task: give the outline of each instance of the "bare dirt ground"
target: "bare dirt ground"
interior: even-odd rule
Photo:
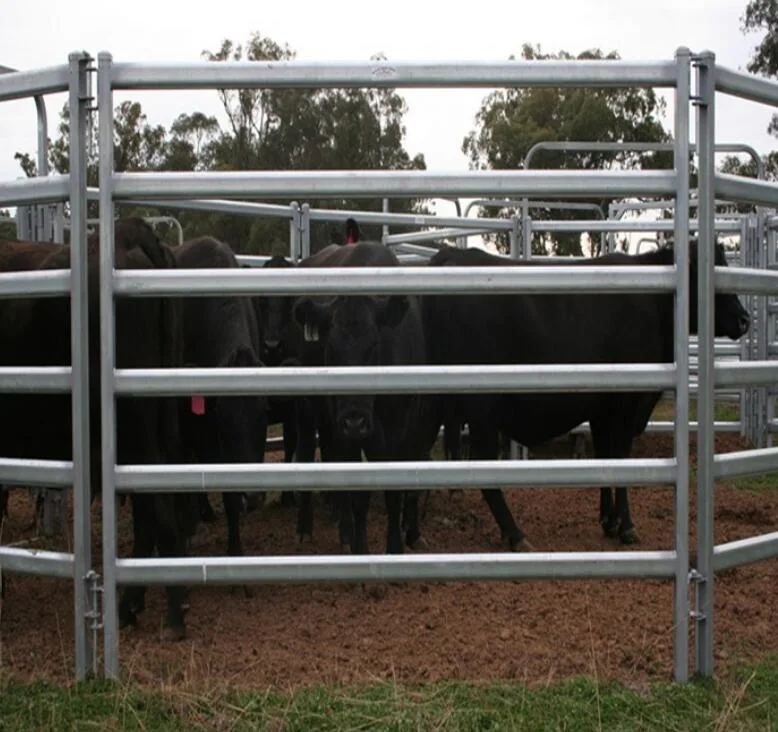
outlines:
[[[388,678],[404,681],[515,679],[536,685],[582,673],[637,684],[672,677],[672,584],[666,581],[600,581],[515,582],[385,585],[373,592],[360,585],[256,586],[253,599],[224,587],[192,587],[187,639],[173,645],[160,640],[165,596],[162,587],[150,587],[138,629],[122,632],[120,654],[124,672],[141,683],[230,684],[237,687],[286,689],[314,683],[359,683]],[[67,683],[73,674],[73,592],[69,582],[10,575],[0,623],[0,670],[22,678],[46,678]],[[778,651],[777,560],[729,571],[717,577],[715,630],[718,671]],[[597,489],[519,489],[506,492],[513,512],[538,550],[631,550],[603,537],[597,522]],[[422,530],[432,552],[500,551],[499,533],[478,491],[433,492]],[[242,528],[246,554],[338,553],[337,531],[326,507],[317,498],[314,542],[301,548],[295,537],[294,509],[270,504],[244,517]],[[768,532],[778,526],[778,493],[737,489],[720,483],[716,496],[716,539],[718,543]],[[631,489],[632,514],[644,549],[671,549],[673,526],[673,491],[648,487]],[[15,491],[1,541],[9,543],[29,536],[33,510],[27,492]],[[201,527],[191,550],[196,555],[224,553],[225,530],[219,497],[211,496],[221,520]],[[672,436],[655,434],[638,440],[633,456],[672,456]],[[371,509],[370,540],[374,553],[383,547],[385,519],[383,500],[376,495]],[[129,507],[121,509],[121,556],[130,555]],[[738,436],[718,437],[717,453],[746,448]],[[99,567],[99,508],[96,504],[94,552]],[[567,456],[567,440],[556,443],[550,452]],[[67,548],[67,539],[46,542],[47,548]]]

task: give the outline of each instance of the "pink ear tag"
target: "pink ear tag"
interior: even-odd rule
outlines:
[[[205,401],[203,395],[197,395],[191,397],[191,410],[194,415],[200,416],[205,414]]]

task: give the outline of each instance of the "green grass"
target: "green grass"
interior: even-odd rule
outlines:
[[[304,689],[293,694],[216,691],[197,695],[167,688],[151,691],[110,684],[87,684],[73,690],[42,684],[25,685],[8,681],[2,684],[0,699],[0,730],[195,730],[199,729],[296,731],[321,730],[443,730],[454,732],[469,730],[635,730],[721,730],[732,731],[773,729],[778,722],[778,658],[755,668],[735,674],[718,684],[655,684],[640,694],[619,685],[584,679],[532,690],[520,684],[497,683],[481,684],[447,683],[411,688],[385,682],[359,688],[332,687]]]

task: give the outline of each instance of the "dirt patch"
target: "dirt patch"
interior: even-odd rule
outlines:
[[[136,631],[121,633],[122,668],[142,683],[228,684],[256,689],[271,686],[284,689],[302,684],[369,681],[386,677],[415,683],[443,679],[515,679],[536,684],[583,673],[635,683],[672,677],[672,586],[671,582],[614,580],[600,581],[515,582],[383,585],[376,591],[360,585],[314,585],[256,586],[253,599],[220,587],[192,588],[187,640],[173,645],[160,641],[165,595],[160,586],[148,590],[147,608]],[[73,595],[69,582],[12,575],[0,620],[0,668],[20,676],[69,681],[73,667]],[[715,592],[717,670],[778,651],[778,601],[773,590],[778,580],[778,560],[730,570],[718,578]],[[513,489],[505,492],[513,513],[539,551],[631,550],[603,537],[597,523],[598,497],[596,489]],[[500,551],[499,533],[478,491],[433,492],[422,529],[432,552]],[[337,531],[326,507],[317,497],[313,543],[300,546],[295,537],[295,510],[273,503],[243,517],[245,552],[263,555],[338,553]],[[778,524],[778,494],[737,490],[723,483],[716,488],[716,542],[746,538]],[[633,518],[642,541],[638,549],[668,549],[673,545],[673,491],[648,486],[631,490]],[[28,494],[19,490],[12,495],[2,543],[14,542],[28,535],[33,512]],[[200,528],[191,552],[198,555],[224,554],[226,541],[220,498],[212,496],[220,521]],[[672,456],[672,435],[646,436],[637,442],[634,457]],[[384,500],[376,494],[371,508],[370,545],[375,553],[384,545]],[[129,555],[129,505],[121,509],[121,556]],[[717,438],[717,453],[747,448],[739,436]],[[100,566],[99,507],[95,506],[94,558]],[[543,455],[569,456],[567,440],[558,440]],[[50,542],[52,548],[66,548],[66,540]],[[691,502],[692,532],[696,513]]]

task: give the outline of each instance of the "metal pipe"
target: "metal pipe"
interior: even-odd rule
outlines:
[[[708,305],[714,301],[715,272],[714,261],[715,174],[714,148],[715,136],[715,56],[710,52],[705,52],[696,58],[698,102],[697,111],[697,130],[699,169],[699,220],[700,224],[698,254],[698,389],[697,410],[699,426],[697,436],[697,570],[699,578],[696,584],[698,613],[696,627],[696,671],[702,678],[713,675],[714,583],[713,569],[714,523],[714,377],[714,335],[713,308]]]
[[[778,471],[778,448],[762,448],[715,455],[714,477],[718,480],[727,480]]]
[[[617,293],[653,292],[671,292],[675,282],[674,266],[566,266],[562,265],[525,268],[503,267],[432,268],[406,267],[315,268],[288,270],[282,269],[223,269],[118,271],[113,275],[115,292],[122,296],[145,297],[164,295],[191,297],[224,295],[247,296],[263,293],[269,295],[301,295],[315,291],[317,295],[438,294],[515,294],[519,292],[556,293],[582,292]]]
[[[74,554],[75,667],[77,680],[86,679],[92,654],[91,637],[87,627],[87,618],[91,610],[91,599],[87,578],[92,568],[91,530],[90,417],[88,325],[89,321],[87,235],[87,154],[86,147],[88,106],[90,101],[87,83],[88,66],[91,60],[86,53],[74,53],[69,56],[71,79],[69,99],[70,119],[70,163],[69,167],[71,234],[70,242],[72,391],[73,519]]]
[[[688,48],[679,48],[676,54],[678,76],[675,95],[674,167],[678,185],[676,193],[675,246],[675,263],[677,275],[677,289],[674,299],[674,343],[676,382],[675,391],[675,453],[677,465],[675,500],[675,551],[676,555],[673,606],[674,674],[676,682],[687,682],[689,674],[689,430],[689,301],[690,297],[689,234],[689,145],[690,66],[691,54]]]
[[[117,586],[116,582],[117,530],[115,476],[116,454],[116,420],[113,381],[115,362],[115,305],[113,291],[114,259],[113,150],[113,100],[111,87],[112,63],[110,54],[101,53],[98,58],[98,103],[100,163],[100,261],[99,284],[101,364],[100,381],[101,399],[102,497],[103,565],[104,591],[103,595],[104,673],[107,678],[119,680]]]
[[[261,64],[196,62],[185,64],[155,64],[115,63],[112,89],[134,89],[307,88],[424,88],[429,87],[488,88],[508,85],[523,88],[538,86],[607,88],[629,86],[670,87],[676,83],[675,65],[671,62],[647,62],[580,60],[515,61],[500,63],[473,60],[420,63],[379,61],[361,62],[315,63],[299,61],[265,62]]]
[[[778,84],[772,81],[758,77],[745,74],[735,71],[717,64],[712,72],[715,78],[715,90],[744,99],[758,102],[773,106],[778,106]]]
[[[461,196],[506,194],[588,197],[601,195],[618,196],[634,195],[639,196],[669,195],[675,190],[675,174],[669,171],[625,171],[619,170],[593,171],[474,171],[467,173],[435,173],[428,171],[378,171],[374,170],[336,171],[237,171],[203,172],[196,174],[175,172],[133,173],[113,174],[114,197],[119,200],[141,197],[164,199],[210,196],[238,197],[253,196],[284,197],[328,197],[371,198],[381,195],[392,197],[430,197],[442,190]]]
[[[558,150],[570,152],[673,152],[675,143],[639,142],[579,142],[557,141],[540,141],[532,146],[525,156],[523,168],[528,169],[535,154],[541,150]],[[764,179],[764,162],[756,150],[752,146],[742,143],[717,143],[714,148],[716,153],[745,153],[749,155],[757,167],[757,178]],[[696,152],[696,144],[689,144],[689,153]]]
[[[393,490],[446,488],[467,485],[473,488],[521,486],[555,486],[566,487],[624,485],[666,485],[675,483],[677,472],[675,459],[617,459],[577,460],[535,460],[514,462],[502,460],[385,462],[377,463],[264,463],[172,465],[117,465],[115,471],[116,490],[132,492],[204,492],[228,490],[272,491],[290,488],[298,491]]]
[[[201,557],[137,559],[121,559],[118,563],[118,578],[124,584],[230,584],[298,582],[435,581],[465,580],[470,581],[537,579],[669,578],[673,576],[674,551],[642,551],[638,552],[572,552],[397,555],[349,556]]]
[[[773,558],[778,556],[778,532],[773,532],[768,534],[725,543],[714,547],[713,568],[717,572]]]
[[[72,371],[71,367],[0,367],[0,393],[20,393],[31,394],[54,393],[70,393],[71,387]]]
[[[73,485],[73,478],[72,461],[67,461],[6,458],[0,458],[0,485],[9,486],[15,485],[24,486],[42,486],[46,487],[57,486],[65,487]]]
[[[61,201],[68,200],[69,193],[68,184],[68,175],[50,175],[43,177],[27,178],[19,180],[0,182],[0,205],[7,206],[18,206],[27,204],[48,203],[56,203]]]
[[[68,91],[70,70],[68,65],[60,65],[31,71],[19,71],[8,67],[0,66],[0,101],[6,101]]]
[[[461,391],[471,393],[578,392],[664,390],[676,387],[676,367],[671,364],[621,364],[601,364],[450,366],[311,367],[219,368],[153,369],[117,369],[114,384],[116,394],[171,396],[196,393],[205,395],[220,394],[240,395],[258,393],[270,395],[317,393],[341,394],[442,393]]]
[[[65,579],[74,579],[74,558],[72,554],[33,549],[29,549],[0,546],[0,573],[11,572],[27,575]]]

